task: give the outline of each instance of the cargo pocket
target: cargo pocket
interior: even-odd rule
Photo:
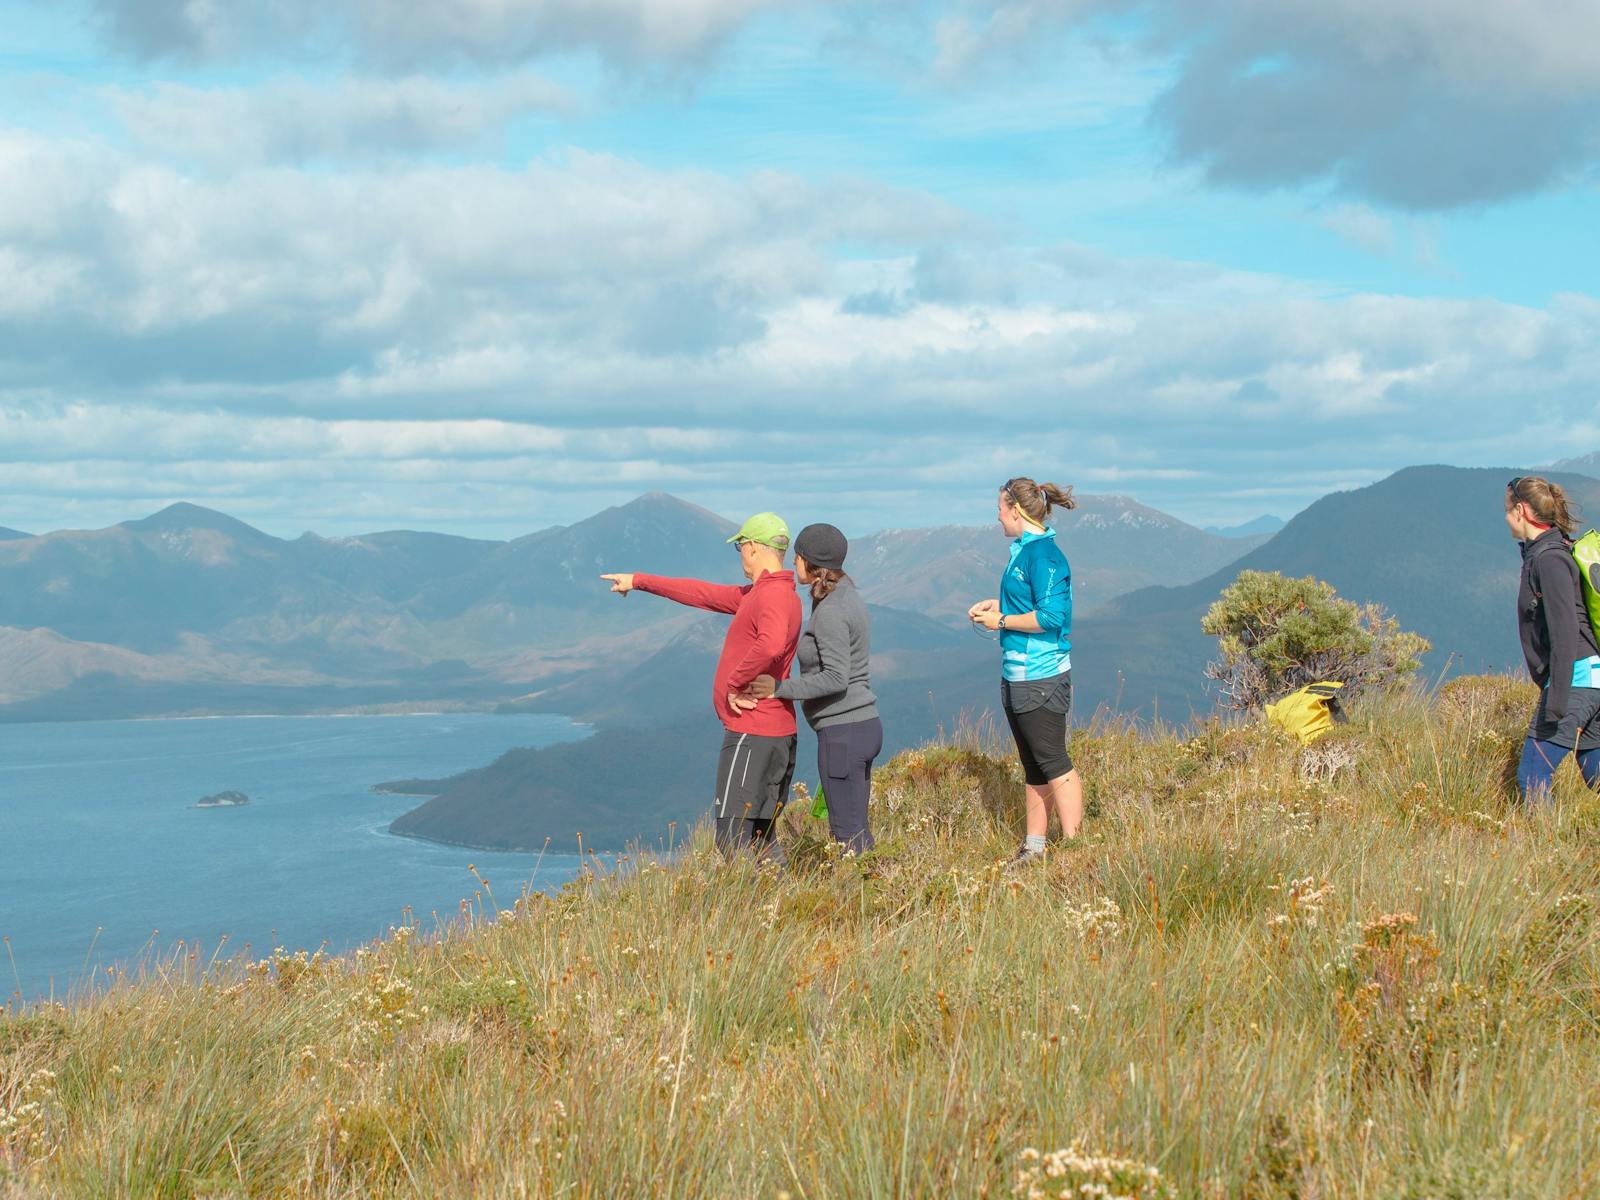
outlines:
[[[851,757],[848,737],[841,733],[833,732],[845,728],[836,726],[828,730],[826,735],[819,739],[820,752],[824,776],[828,779],[839,780],[848,779],[850,775]]]

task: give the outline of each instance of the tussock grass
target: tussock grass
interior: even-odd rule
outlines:
[[[809,819],[790,812],[791,870],[783,876],[719,859],[700,830],[682,858],[635,857],[629,872],[487,909],[438,938],[407,929],[345,959],[289,957],[122,981],[101,997],[0,1017],[0,1196],[880,1197],[1050,1195],[1293,1198],[1585,1197],[1600,1194],[1600,800],[1565,773],[1550,807],[1524,813],[1507,786],[1528,698],[1511,681],[1487,678],[1367,702],[1334,740],[1308,752],[1260,727],[1216,724],[1179,733],[1102,724],[1074,735],[1092,812],[1084,836],[1020,878],[997,868],[1017,838],[1022,784],[1008,753],[978,732],[896,758],[876,780],[877,852],[840,860]]]

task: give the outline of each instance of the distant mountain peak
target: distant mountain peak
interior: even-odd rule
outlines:
[[[1142,508],[1147,507],[1129,495],[1120,493],[1080,493],[1074,492],[1074,499],[1080,506],[1089,505],[1124,508],[1133,507]]]
[[[723,516],[665,491],[656,490],[643,493],[631,500],[612,507],[618,510],[625,511],[642,509],[654,511],[662,510],[683,512],[702,518],[708,518],[720,522],[727,521]]]
[[[733,523],[719,514],[664,491],[651,491],[603,510],[566,528],[570,531],[582,531],[611,528],[619,521],[667,522],[675,525],[686,521],[695,524],[709,524],[717,528],[734,528]]]
[[[25,539],[33,537],[34,535],[22,531],[0,526],[0,541]]]
[[[124,529],[139,532],[158,532],[203,529],[224,533],[237,538],[256,541],[277,541],[271,536],[227,514],[188,502],[176,502],[147,517],[122,523]]]
[[[1565,471],[1600,478],[1600,450],[1585,455],[1564,459],[1552,464],[1548,469],[1552,471]]]

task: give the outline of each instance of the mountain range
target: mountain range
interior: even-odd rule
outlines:
[[[1565,459],[1557,462],[1548,469],[1557,472],[1573,473],[1588,476],[1600,476],[1600,450],[1584,455]]]
[[[104,529],[18,536],[0,541],[0,718],[60,719],[173,712],[282,711],[300,701],[308,711],[359,703],[447,702],[480,705],[549,690],[566,678],[612,662],[635,663],[686,629],[694,616],[670,605],[616,604],[596,577],[606,570],[638,570],[737,581],[737,559],[726,544],[732,522],[666,494],[651,493],[577,523],[502,542],[402,530],[339,538],[276,538],[222,513],[184,503]],[[1217,538],[1123,497],[1089,497],[1061,523],[1063,536],[1073,541],[1081,610],[1158,581],[1183,582],[1211,572],[1256,543]],[[886,532],[858,539],[851,563],[869,600],[889,610],[882,628],[916,615],[962,629],[967,605],[992,591],[1007,554],[1007,541],[994,526]]]

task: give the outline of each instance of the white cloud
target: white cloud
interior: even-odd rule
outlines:
[[[782,0],[434,0],[424,5],[405,0],[276,0],[271,4],[201,0],[96,0],[101,26],[113,44],[136,56],[210,62],[323,52],[335,46],[372,65],[406,71],[455,65],[505,66],[568,51],[589,51],[618,66],[679,69],[701,63],[758,12],[779,6]]]
[[[146,90],[113,91],[112,104],[135,139],[169,156],[226,165],[333,160],[360,161],[382,159],[398,153],[421,153],[479,148],[511,122],[529,113],[568,113],[578,106],[571,92],[547,80],[522,73],[466,84],[421,77],[348,80],[326,85],[290,78],[248,87],[205,88],[161,82]]]
[[[695,354],[759,337],[763,310],[826,287],[833,271],[826,247],[838,241],[881,245],[949,235],[972,223],[964,215],[926,195],[848,180],[818,185],[767,172],[739,182],[701,171],[656,171],[613,157],[577,153],[517,170],[433,167],[337,174],[275,169],[206,177],[14,136],[0,143],[0,173],[19,181],[0,202],[0,294],[26,287],[31,302],[0,335],[0,359],[50,361],[67,376],[244,384],[407,371],[436,376],[440,386],[490,387],[518,370],[531,345],[569,347],[587,353]]]
[[[1328,229],[1370,253],[1381,256],[1390,256],[1394,254],[1399,240],[1393,220],[1364,205],[1339,205],[1324,214],[1322,222]]]
[[[1380,0],[975,0],[959,2],[936,25],[940,67],[950,73],[969,70],[991,58],[1047,50],[1043,39],[1064,27],[1111,15],[1130,14],[1153,22],[1141,32],[1171,46],[1181,37],[1228,42],[1227,54],[1247,49],[1254,55],[1246,66],[1271,69],[1272,54],[1313,51],[1327,58],[1347,57],[1364,63],[1425,70],[1472,89],[1494,89],[1552,98],[1591,95],[1600,69],[1600,9],[1581,0],[1527,0],[1518,4],[1477,3],[1472,0],[1415,0],[1399,5]]]
[[[961,78],[996,60],[1048,63],[1062,34],[1088,31],[1112,44],[1136,44],[1175,64],[1176,80],[1152,111],[1177,163],[1197,167],[1214,183],[1253,189],[1321,184],[1401,209],[1440,210],[1495,201],[1562,184],[1593,171],[1600,160],[1600,7],[1582,0],[1529,0],[1518,4],[1436,0],[1117,0],[986,0],[959,5],[939,24],[935,67],[945,78]]]
[[[1551,461],[1593,420],[1592,380],[1600,374],[1600,301],[1572,295],[1541,309],[1494,302],[1322,294],[1306,283],[1183,262],[1123,259],[1073,246],[1025,247],[927,195],[858,182],[657,170],[611,156],[575,154],[514,170],[439,165],[385,170],[246,169],[218,175],[152,166],[98,147],[8,136],[1,139],[0,295],[0,341],[0,524],[26,528],[61,522],[41,509],[115,519],[182,495],[287,529],[423,524],[506,534],[581,516],[630,492],[663,486],[733,512],[757,495],[857,528],[969,518],[967,495],[986,493],[1002,463],[1072,479],[1139,479],[1140,499],[1189,513],[1280,480],[1314,447],[1322,469],[1347,479],[1427,459]],[[848,304],[869,287],[893,303]]]

